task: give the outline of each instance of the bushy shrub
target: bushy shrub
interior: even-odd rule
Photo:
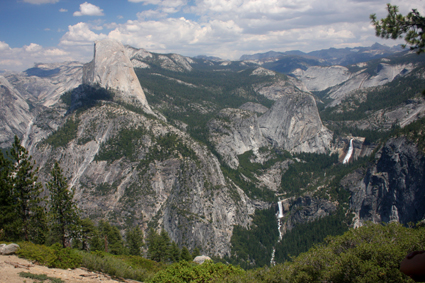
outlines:
[[[161,270],[163,265],[147,259],[145,259],[139,256],[117,256],[98,251],[89,253],[80,251],[79,253],[82,257],[82,265],[90,270],[103,272],[115,277],[144,281],[149,280],[159,270]]]
[[[352,229],[340,236],[326,238],[324,243],[311,248],[308,252],[301,254],[292,261],[269,268],[263,268],[247,272],[241,276],[229,276],[222,282],[286,282],[290,283],[315,282],[413,282],[410,278],[399,271],[399,264],[410,251],[425,249],[425,228],[407,228],[397,223],[392,223],[386,225],[372,224],[356,229]]]
[[[45,265],[49,267],[66,269],[71,268],[76,268],[81,266],[82,260],[81,256],[76,251],[69,248],[62,248],[59,243],[49,247],[42,245],[38,245],[28,242],[20,242],[19,244],[21,248],[17,253],[18,256],[31,260],[35,261],[42,265]]]
[[[226,265],[221,263],[213,263],[213,261],[207,261],[200,265],[193,263],[189,263],[185,261],[180,262],[171,265],[166,269],[157,273],[150,282],[153,283],[164,283],[162,282],[176,283],[193,282],[191,283],[204,282],[221,282],[222,278],[231,275],[239,275],[245,273],[241,268],[230,265]]]

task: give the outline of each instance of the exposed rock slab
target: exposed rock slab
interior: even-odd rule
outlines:
[[[83,70],[83,83],[90,85],[98,85],[104,88],[114,90],[120,99],[127,103],[139,103],[147,113],[153,114],[153,113],[149,106],[142,88],[135,73],[131,62],[124,47],[120,42],[110,39],[104,39],[95,43],[93,60],[89,63],[85,64]]]
[[[265,114],[258,118],[261,131],[264,137],[275,146],[282,148],[289,151],[298,152],[310,152],[325,153],[329,147],[332,137],[332,133],[325,127],[322,124],[314,98],[311,95],[303,93],[297,93],[295,94],[287,94],[277,101]]]

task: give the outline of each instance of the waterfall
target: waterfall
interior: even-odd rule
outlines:
[[[277,218],[278,230],[279,234],[279,238],[277,242],[279,242],[282,240],[281,225],[282,227],[281,219],[284,217],[283,212],[282,201],[279,201],[277,202],[279,210]],[[272,255],[271,256],[270,265],[273,266],[275,265],[275,260],[274,262],[275,256],[275,248],[273,247]]]
[[[350,142],[348,151],[343,161],[343,165],[344,164],[348,163],[352,155],[353,151],[353,139],[351,139]]]
[[[279,210],[278,219],[283,218],[284,215],[283,214],[282,201],[278,201],[278,206]]]

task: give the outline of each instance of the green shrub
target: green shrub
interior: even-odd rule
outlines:
[[[116,256],[103,252],[98,251],[89,253],[78,251],[82,258],[82,265],[90,270],[102,272],[114,277],[130,279],[141,281],[149,280],[157,271],[161,269],[162,265],[156,263],[138,256]]]
[[[19,244],[21,248],[17,253],[18,256],[31,260],[38,262],[40,264],[45,265],[49,267],[66,269],[71,268],[76,268],[81,266],[82,260],[81,256],[76,251],[69,248],[62,248],[59,243],[49,247],[42,245],[38,245],[28,242],[20,242]]]
[[[193,282],[191,283],[202,282],[214,282],[212,281],[221,282],[221,278],[231,275],[240,275],[244,273],[243,269],[230,265],[226,265],[222,263],[215,263],[212,261],[207,261],[200,265],[193,263],[189,263],[185,261],[181,261],[181,262],[173,264],[165,270],[158,272],[150,282],[153,283],[171,282],[176,283]]]

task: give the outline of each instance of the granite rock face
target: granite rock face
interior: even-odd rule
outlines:
[[[350,205],[355,214],[355,227],[361,226],[364,221],[371,221],[376,223],[397,221],[403,224],[410,222],[416,223],[425,217],[425,207],[423,204],[425,200],[425,178],[424,174],[425,158],[423,153],[419,151],[416,146],[403,137],[390,139],[377,154],[377,159],[374,165],[370,167],[365,171],[358,171],[346,176],[341,183],[351,192],[351,201]]]
[[[313,152],[322,153],[326,152],[329,148],[332,137],[332,132],[322,125],[318,110],[314,99],[311,95],[304,93],[296,93],[294,94],[287,94],[277,101],[265,114],[258,118],[261,131],[264,137],[272,144],[277,147],[294,152]]]
[[[83,68],[83,84],[92,85],[98,85],[106,89],[114,90],[117,97],[127,103],[135,103],[140,104],[147,113],[153,114],[153,113],[149,106],[142,88],[138,79],[134,71],[133,66],[128,56],[125,48],[120,42],[110,39],[104,39],[95,43],[93,60],[89,63],[85,64]]]

